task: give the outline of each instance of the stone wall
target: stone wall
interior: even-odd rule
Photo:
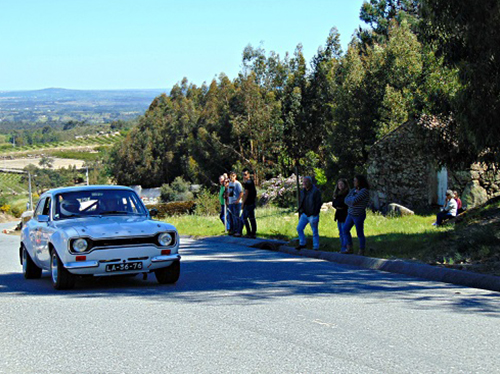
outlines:
[[[459,191],[464,205],[470,208],[483,203],[492,198],[500,195],[500,173],[497,167],[492,164],[476,163],[472,165],[470,170],[466,171],[450,171],[448,182],[451,189]]]
[[[371,196],[373,204],[376,209],[382,209],[390,203],[397,203],[412,209],[437,204],[437,172],[440,168],[433,156],[425,150],[424,144],[429,146],[430,140],[415,121],[409,121],[379,140],[371,149],[367,166],[367,176],[371,185]],[[494,165],[478,164],[473,164],[469,170],[454,170],[448,166],[448,188],[459,192],[464,206],[471,207],[483,203],[489,199],[500,195],[500,172]]]
[[[380,209],[390,203],[397,203],[413,209],[419,206],[429,205],[430,184],[429,175],[433,173],[431,160],[418,145],[422,143],[422,135],[414,128],[413,123],[408,122],[378,141],[371,149],[367,167],[367,176],[371,186],[372,201],[376,209]]]

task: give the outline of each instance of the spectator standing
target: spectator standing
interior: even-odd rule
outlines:
[[[370,198],[368,181],[364,176],[359,175],[354,178],[354,187],[345,198],[345,203],[348,207],[348,214],[344,226],[344,237],[346,241],[346,250],[340,253],[352,254],[353,244],[352,237],[350,232],[353,226],[356,226],[356,231],[359,241],[359,255],[364,255],[365,251],[366,241],[364,233],[364,224],[366,217],[366,211]]]
[[[226,201],[225,196],[226,188],[225,183],[226,179],[222,174],[219,178],[220,187],[219,194],[219,200],[221,205],[220,214],[220,219],[225,227],[226,227]]]
[[[252,238],[256,238],[257,225],[255,215],[256,202],[256,198],[257,194],[255,185],[253,180],[251,177],[249,169],[245,168],[243,171],[243,180],[244,194],[242,200],[243,201],[242,206],[243,211],[242,215],[242,219],[246,229],[246,236]]]
[[[441,225],[444,221],[452,218],[456,216],[457,214],[458,206],[456,200],[455,200],[453,191],[449,190],[447,190],[446,195],[446,200],[444,208],[442,208],[442,211],[437,214],[437,218],[435,223],[432,225]]]
[[[348,207],[345,203],[345,199],[349,192],[349,185],[346,179],[342,178],[338,180],[336,187],[334,191],[333,200],[332,204],[335,209],[335,215],[334,219],[337,223],[339,234],[340,241],[341,245],[341,252],[345,252],[347,249],[347,245],[344,233],[344,224],[346,220],[348,212]]]
[[[242,196],[243,196],[243,189],[241,183],[237,179],[236,173],[233,170],[230,174],[230,179],[228,196],[230,219],[230,234],[233,234],[235,236],[241,236],[242,226],[240,217]]]
[[[313,250],[319,250],[319,216],[322,204],[321,193],[313,184],[311,177],[304,177],[303,182],[303,188],[300,195],[299,213],[300,217],[297,229],[299,237],[299,245],[297,251],[306,247],[306,238],[304,232],[305,227],[310,224],[313,234]]]

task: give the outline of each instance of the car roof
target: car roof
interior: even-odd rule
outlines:
[[[107,190],[117,190],[130,191],[134,191],[132,188],[123,186],[115,185],[92,185],[90,186],[83,186],[65,187],[53,189],[45,192],[42,196],[49,195],[53,196],[57,194],[63,193],[74,192],[86,191]]]

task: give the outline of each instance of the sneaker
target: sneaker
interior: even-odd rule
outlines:
[[[297,249],[298,251],[302,249],[305,249],[307,247],[304,245],[300,245],[296,247],[296,251]]]
[[[437,222],[435,222],[431,224],[434,226],[437,226]]]
[[[232,236],[236,237],[240,237],[243,236],[239,233],[236,233]]]

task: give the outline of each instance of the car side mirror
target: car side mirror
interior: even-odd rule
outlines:
[[[49,222],[49,216],[47,215],[38,215],[37,218],[38,222]]]
[[[154,208],[150,210],[149,213],[151,217],[154,217],[158,215],[159,211],[155,208]]]

